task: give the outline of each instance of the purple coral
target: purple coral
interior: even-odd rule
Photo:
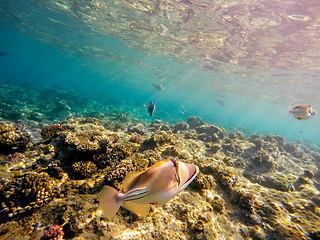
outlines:
[[[133,135],[130,140],[132,142],[134,142],[140,144],[143,142],[143,138],[141,134],[135,134],[137,135]]]
[[[62,240],[63,238],[64,233],[63,230],[62,226],[58,225],[55,225],[49,229],[44,235],[41,239],[46,240],[52,240],[50,239],[58,240]]]

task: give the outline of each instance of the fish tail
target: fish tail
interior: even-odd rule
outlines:
[[[99,206],[106,218],[111,219],[116,214],[120,207],[122,203],[122,201],[121,194],[115,189],[109,186],[104,186],[100,196],[99,202]]]
[[[292,112],[292,110],[290,105],[289,103],[288,110],[288,116],[290,116]]]

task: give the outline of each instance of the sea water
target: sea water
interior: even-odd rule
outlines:
[[[200,116],[203,120],[227,129],[236,129],[247,134],[279,134],[291,141],[301,140],[320,145],[320,120],[318,115],[306,121],[300,121],[288,116],[288,106],[303,103],[314,105],[315,111],[320,111],[319,82],[318,78],[320,50],[314,41],[319,38],[319,20],[311,3],[299,4],[295,1],[285,1],[280,5],[275,1],[263,1],[253,4],[247,0],[241,5],[236,2],[223,1],[216,3],[209,1],[75,1],[37,1],[15,0],[0,2],[0,49],[4,54],[0,59],[0,82],[18,86],[27,95],[30,90],[37,92],[49,87],[63,89],[80,97],[94,101],[103,106],[112,105],[122,111],[131,113],[142,121],[151,121],[157,118],[170,123],[185,121],[192,115]],[[155,116],[149,117],[144,106],[154,99],[156,104]],[[160,84],[164,87],[163,91],[154,88],[152,84]],[[31,108],[40,103],[35,101],[25,108]],[[56,96],[46,96],[47,100]],[[74,111],[78,108],[73,104]]]

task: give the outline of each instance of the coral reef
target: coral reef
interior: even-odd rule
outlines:
[[[0,152],[3,153],[7,153],[19,151],[24,150],[33,146],[29,134],[23,131],[23,129],[19,126],[11,124],[5,123],[0,123]]]
[[[130,156],[136,151],[138,147],[134,144],[129,142],[127,143],[118,143],[114,144],[109,148],[102,154],[96,155],[94,156],[94,160],[100,168],[104,168],[108,166],[113,166],[117,165],[120,161],[121,160],[126,158]]]
[[[206,123],[202,120],[201,119],[199,116],[192,116],[187,119],[187,123],[190,127],[191,128],[199,127],[200,126],[205,124]]]
[[[143,135],[146,133],[146,129],[144,125],[142,123],[138,123],[138,124],[131,125],[129,126],[127,131],[130,132],[138,134]]]
[[[140,144],[144,141],[142,135],[141,134],[138,134],[131,136],[130,141],[136,143]]]
[[[76,175],[80,177],[86,178],[91,176],[91,175],[97,171],[97,167],[95,163],[88,161],[79,161],[81,162],[77,162],[72,165],[72,168]]]
[[[42,240],[63,240],[64,233],[63,230],[62,226],[58,225],[55,225],[51,227],[44,235],[41,239]]]
[[[151,137],[143,142],[143,147],[147,149],[149,149],[147,148],[153,149],[157,147],[161,147],[171,144],[175,141],[174,135],[171,133],[160,130],[151,135]]]
[[[149,123],[127,122],[130,117],[118,111],[113,113],[113,122],[105,124],[94,118],[76,118],[42,128],[43,141],[33,146],[30,141],[22,140],[23,144],[9,145],[9,151],[1,155],[0,203],[0,236],[4,239],[27,238],[36,239],[212,239],[319,239],[320,205],[320,194],[319,153],[290,142],[278,135],[261,136],[256,134],[246,137],[240,131],[228,132],[221,128],[204,122],[198,117],[191,117],[186,122],[180,122],[171,126],[157,119]],[[129,172],[144,170],[164,158],[172,158],[199,165],[200,173],[189,187],[163,206],[154,206],[148,216],[138,216],[121,207],[114,219],[107,220],[98,208],[99,195],[103,185],[110,185],[121,191],[122,181]],[[3,123],[0,134],[14,132],[28,140],[27,134],[18,126]],[[121,121],[114,120],[121,115]],[[64,222],[68,222],[64,225],[56,225]]]
[[[61,132],[67,129],[67,127],[65,125],[61,124],[52,124],[54,125],[46,126],[46,127],[42,129],[41,134],[44,140],[54,138],[52,137],[57,137]]]
[[[179,131],[188,130],[189,128],[189,124],[185,122],[181,122],[176,124],[173,126],[173,128],[175,132]]]
[[[5,182],[3,186],[1,187],[0,192],[1,207],[0,214],[2,221],[10,219],[16,216],[21,215],[39,208],[46,204],[53,199],[58,190],[53,180],[52,181],[46,173],[29,173],[19,177],[14,180]]]

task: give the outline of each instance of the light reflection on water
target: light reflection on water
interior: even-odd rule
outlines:
[[[3,31],[13,28],[69,54],[84,57],[88,62],[86,67],[93,69],[109,81],[117,81],[136,86],[140,94],[147,94],[153,90],[151,83],[165,83],[165,92],[160,96],[176,102],[180,99],[173,97],[177,89],[186,91],[180,94],[181,98],[191,96],[192,101],[185,98],[181,104],[192,103],[195,109],[201,108],[205,114],[217,107],[228,108],[222,111],[221,117],[207,117],[215,120],[235,118],[231,115],[244,114],[243,122],[251,115],[240,110],[251,101],[256,111],[261,111],[260,115],[273,118],[266,110],[278,107],[275,112],[286,111],[288,103],[294,104],[302,102],[313,104],[320,109],[319,89],[320,55],[319,42],[320,2],[311,0],[307,1],[289,0],[280,1],[268,0],[229,1],[171,0],[154,1],[122,0],[117,1],[83,0],[76,1],[66,0],[39,1],[35,0],[3,0],[0,4],[0,21]],[[234,102],[238,97],[247,98],[242,101]],[[195,92],[202,93],[200,98]]]

